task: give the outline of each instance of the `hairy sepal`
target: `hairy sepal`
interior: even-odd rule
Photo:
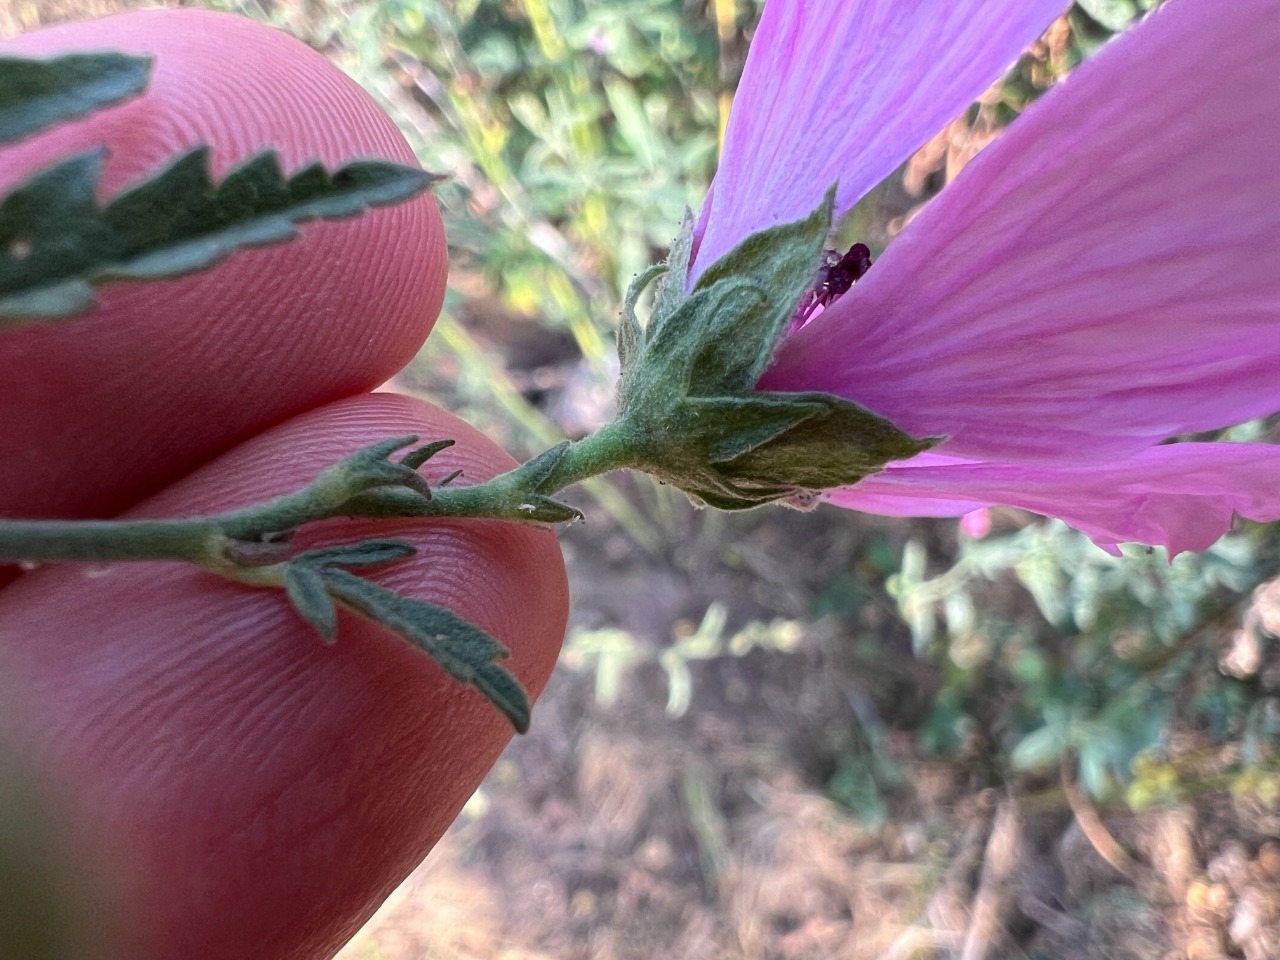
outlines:
[[[686,208],[680,231],[673,240],[664,267],[663,275],[656,288],[652,312],[647,331],[651,337],[656,335],[688,297],[686,282],[693,255],[695,218],[692,210]]]
[[[282,584],[288,599],[298,615],[315,629],[327,645],[338,641],[338,605],[395,633],[427,654],[455,679],[476,688],[502,712],[519,732],[527,731],[530,718],[530,700],[518,680],[497,662],[510,654],[503,645],[480,628],[439,605],[397,593],[349,572],[347,568],[363,569],[396,562],[414,555],[417,550],[405,540],[387,539],[319,548],[299,553],[282,564]]]
[[[742,509],[856,482],[895,460],[908,459],[937,442],[912,438],[887,420],[850,401],[825,393],[765,393],[755,389],[801,300],[812,287],[832,224],[834,187],[809,217],[753,234],[709,268],[687,293],[684,284],[692,247],[692,219],[688,219],[666,265],[642,274],[628,293],[619,340],[622,373],[619,386],[619,419],[637,440],[639,468],[684,490],[697,502],[723,509]],[[635,305],[643,286],[662,273],[649,328],[642,330],[635,316]]]

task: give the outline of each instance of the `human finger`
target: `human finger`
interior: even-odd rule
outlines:
[[[80,869],[110,883],[99,904],[108,958],[234,960],[329,957],[423,856],[461,808],[512,733],[507,720],[481,696],[449,679],[437,665],[380,627],[342,613],[335,646],[325,646],[277,592],[247,589],[182,565],[147,563],[92,569],[72,565],[35,571],[0,592],[0,739],[26,768],[42,771],[56,807],[65,811]],[[408,520],[383,523],[328,521],[297,545],[391,536],[411,540],[420,553],[372,575],[398,591],[446,606],[480,626],[511,648],[509,667],[535,696],[543,688],[563,635],[567,603],[565,575],[555,536],[546,530],[490,521]],[[400,395],[374,394],[341,401],[300,416],[234,449],[142,505],[135,515],[172,516],[219,510],[299,487],[334,459],[379,439],[410,433],[459,441],[422,468],[432,479],[461,468],[463,484],[514,466],[491,442],[447,414]]]
[[[446,267],[443,232],[435,202],[426,196],[350,220],[303,225],[299,241],[240,252],[210,270],[178,280],[114,285],[100,290],[98,307],[85,316],[0,333],[0,363],[6,385],[0,403],[0,516],[104,516],[116,512],[254,433],[303,410],[372,388],[402,367],[420,347],[442,304]],[[149,10],[38,31],[0,46],[2,53],[35,56],[105,48],[155,57],[147,94],[0,151],[0,196],[35,171],[74,152],[105,145],[108,149],[101,194],[109,197],[196,144],[208,143],[215,177],[265,147],[277,149],[286,173],[318,159],[333,168],[359,156],[415,163],[413,154],[391,120],[364,91],[316,52],[278,31],[237,16],[192,10]]]

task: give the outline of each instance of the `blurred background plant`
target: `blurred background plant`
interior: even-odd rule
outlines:
[[[418,0],[320,0],[295,4],[262,0],[217,0],[217,5],[275,23],[323,50],[386,104],[429,169],[447,171],[452,179],[437,192],[446,222],[452,272],[448,303],[420,365],[402,375],[400,389],[428,393],[520,454],[532,455],[563,437],[591,433],[607,416],[616,367],[612,331],[622,293],[633,276],[662,256],[688,206],[697,206],[715,168],[717,133],[746,44],[739,23],[756,17],[757,9],[724,1],[695,17],[670,0],[588,3],[548,0],[425,2]],[[587,486],[592,497],[643,549],[656,550],[662,533],[606,479]]]
[[[960,524],[769,510],[734,516],[694,512],[680,496],[643,478],[609,476],[587,486],[589,522],[564,532],[576,604],[562,662],[531,733],[508,752],[442,848],[344,957],[1072,957],[1280,957],[1280,639],[1278,532],[1247,526],[1200,556],[1131,550],[1114,559],[1065,526],[1008,510],[979,511]],[[613,376],[612,332],[622,291],[635,273],[662,257],[687,205],[697,209],[715,168],[718,141],[761,0],[213,0],[206,4],[275,23],[324,52],[388,106],[426,167],[452,176],[438,192],[451,246],[451,281],[444,312],[426,349],[394,386],[450,407],[521,456],[593,429],[609,417]],[[847,216],[841,231],[880,252],[909,217],[1038,96],[1159,0],[1079,0],[1011,71]],[[0,32],[136,5],[129,0],[19,0],[0,10]],[[1249,425],[1250,439],[1277,437],[1272,423]]]

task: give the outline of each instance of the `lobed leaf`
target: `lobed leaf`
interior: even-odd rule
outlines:
[[[367,540],[357,544],[346,544],[333,547],[319,548],[299,553],[289,561],[290,565],[297,565],[314,569],[322,567],[370,567],[398,561],[415,555],[417,549],[405,540]]]
[[[389,459],[394,452],[418,442],[416,434],[403,437],[391,438],[360,449],[328,469],[334,476],[341,477],[348,490],[348,498],[354,498],[364,491],[385,486],[408,488],[426,499],[431,499],[429,480],[417,472],[416,467],[421,450],[413,450],[407,453],[396,463]],[[429,451],[428,457],[452,444],[454,441],[438,441],[421,448]]]
[[[299,615],[317,630],[326,644],[335,643],[337,624],[336,609],[330,597],[324,580],[314,567],[297,563],[287,563],[284,569],[283,581],[286,594],[290,602]]]
[[[518,732],[524,733],[528,729],[531,708],[527,694],[515,676],[495,662],[510,655],[505,647],[478,627],[445,608],[421,600],[401,596],[388,589],[339,569],[326,568],[320,572],[330,595],[364,617],[379,623],[426,652],[448,673],[460,682],[473,686],[488,698],[507,717]]]
[[[386,564],[407,558],[416,554],[416,547],[404,540],[368,540],[355,544],[347,544],[310,550],[298,554],[284,564],[283,583],[287,597],[300,616],[317,629],[325,643],[332,644],[336,638],[337,622],[336,611],[326,580],[320,574],[325,569],[339,567],[353,567],[362,568]]]
[[[232,171],[220,184],[214,184],[208,171],[208,147],[198,147],[179,158],[165,170],[100,207],[96,199],[104,156],[102,149],[81,153],[35,175],[0,202],[0,325],[70,316],[93,306],[92,288],[110,280],[173,277],[210,266],[239,249],[293,239],[299,222],[355,216],[367,208],[403,201],[429,187],[439,178],[414,168],[383,161],[355,161],[332,173],[316,163],[286,179],[273,150],[256,155]]]
[[[114,53],[69,54],[49,59],[0,57],[0,144],[11,143],[53,125],[79,117],[141,93],[146,86],[151,65],[151,59]]]

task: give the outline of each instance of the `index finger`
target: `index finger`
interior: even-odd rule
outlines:
[[[99,305],[88,315],[0,334],[0,365],[5,381],[0,403],[0,517],[99,516],[117,512],[262,429],[334,399],[369,390],[401,368],[419,348],[440,309],[447,267],[443,232],[435,202],[427,196],[351,220],[308,224],[294,243],[240,252],[209,271],[173,281],[115,285],[100,291]],[[40,56],[94,48],[153,55],[151,83],[145,95],[0,152],[0,196],[38,169],[79,150],[104,145],[109,149],[101,191],[106,196],[157,170],[190,146],[210,144],[215,177],[264,147],[277,149],[286,172],[319,159],[331,169],[359,156],[415,163],[414,155],[394,124],[369,96],[319,54],[283,33],[239,17],[196,10],[150,10],[27,34],[2,46],[6,54]]]

